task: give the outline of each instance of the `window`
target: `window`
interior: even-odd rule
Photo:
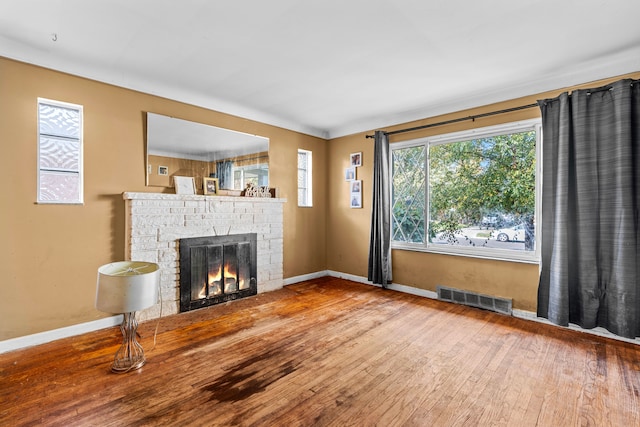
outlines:
[[[248,183],[258,187],[264,187],[268,186],[268,164],[252,164],[254,165],[238,166],[233,168],[234,180],[234,189],[245,189]]]
[[[82,149],[82,118],[83,112],[81,106],[38,98],[38,192],[37,199],[38,203],[83,204]]]
[[[392,144],[392,243],[394,248],[420,250],[490,258],[537,262],[539,245],[536,244],[535,219],[539,210],[539,165],[540,129],[539,119],[479,129],[400,143]]]
[[[303,207],[312,207],[312,152],[310,151],[299,149],[298,152],[298,206]]]

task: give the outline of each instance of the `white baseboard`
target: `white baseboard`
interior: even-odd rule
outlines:
[[[327,275],[331,277],[334,277],[348,280],[360,283],[371,285],[373,285],[373,283],[369,281],[365,278],[361,276],[358,276],[346,273],[334,271],[332,270],[327,270]]]
[[[85,333],[120,325],[122,322],[122,315],[119,315],[71,326],[29,335],[6,340],[0,342],[0,354],[15,350],[46,343],[63,338],[79,335]]]
[[[538,317],[536,312],[514,309],[512,312],[512,316],[526,320],[534,321],[556,327],[563,328],[594,335],[626,342],[638,345],[640,345],[640,338],[632,339],[616,335],[601,327],[597,327],[592,329],[587,329],[583,328],[578,325],[570,323],[568,327],[561,326],[554,323],[545,318]]]
[[[387,285],[387,289],[393,290],[418,296],[430,298],[437,299],[437,293],[432,291],[395,283],[390,283],[392,284]],[[332,277],[342,278],[353,281],[378,287],[383,287],[378,284],[374,284],[366,278],[359,276],[328,270],[328,275]]]
[[[285,280],[285,285],[292,284],[321,277],[329,276],[348,280],[359,283],[380,287],[382,285],[374,284],[365,277],[329,270],[325,270],[319,272],[293,277]],[[432,291],[394,283],[387,285],[388,290],[389,289],[418,296],[437,299],[437,293]]]
[[[513,309],[512,308],[512,313],[513,317],[516,317],[527,320],[534,320],[534,321],[538,319],[537,314],[537,313],[525,310]]]
[[[392,290],[414,295],[433,299],[437,299],[437,293],[429,290],[414,287],[410,286],[392,283],[386,287]]]
[[[325,271],[322,271],[293,277],[284,279],[284,286],[289,285],[301,282],[318,278],[327,276],[329,275],[327,270],[323,270]]]

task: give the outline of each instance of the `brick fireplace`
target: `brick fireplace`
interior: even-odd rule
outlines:
[[[159,263],[161,271],[161,292],[163,304],[162,310],[163,316],[180,312],[180,262],[179,239],[211,236],[224,236],[249,233],[256,233],[256,249],[257,293],[283,288],[283,204],[287,199],[271,198],[256,198],[216,196],[182,195],[154,193],[138,193],[124,192],[126,222],[125,227],[125,256],[126,260],[146,261]],[[160,309],[159,304],[139,313],[139,319],[142,321],[159,317]]]

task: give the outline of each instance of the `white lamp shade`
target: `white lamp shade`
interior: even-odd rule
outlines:
[[[124,261],[103,265],[98,270],[96,297],[95,305],[98,310],[111,313],[123,313],[134,312],[148,307],[157,303],[160,274],[159,266],[155,263],[131,261]]]

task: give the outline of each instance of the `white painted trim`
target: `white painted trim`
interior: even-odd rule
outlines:
[[[429,290],[414,287],[410,286],[392,283],[386,288],[393,290],[422,297],[433,299],[437,299],[437,293]]]
[[[331,277],[341,278],[344,279],[360,283],[372,285],[372,282],[369,281],[365,278],[361,276],[358,276],[346,273],[339,272],[331,270],[327,270],[327,275]]]
[[[405,285],[394,283],[392,283],[387,286],[387,289],[414,295],[433,299],[437,299],[437,293],[432,291]],[[328,269],[328,276],[346,279],[356,282],[374,286],[380,287],[382,286],[378,284],[374,284],[370,281],[363,277],[334,271]]]
[[[534,312],[523,310],[516,309],[512,309],[512,313],[513,317],[515,317],[527,320],[537,320],[537,314]],[[544,319],[540,318],[541,321],[547,319]]]
[[[52,330],[11,339],[0,341],[0,354],[15,350],[29,347],[46,343],[60,339],[74,336],[106,328],[121,325],[123,316],[118,315],[97,320]]]
[[[284,280],[284,286],[289,285],[301,282],[318,278],[327,276],[329,275],[327,270],[323,270],[325,271],[320,271],[313,273],[297,276],[291,277]]]
[[[560,328],[562,328],[594,335],[626,342],[633,344],[640,345],[640,338],[632,339],[616,335],[601,327],[597,327],[592,329],[586,329],[575,324],[571,324],[567,327],[561,326],[554,323],[545,318],[538,317],[536,313],[530,311],[513,309],[512,312],[513,317],[521,318],[522,319],[541,323]]]

